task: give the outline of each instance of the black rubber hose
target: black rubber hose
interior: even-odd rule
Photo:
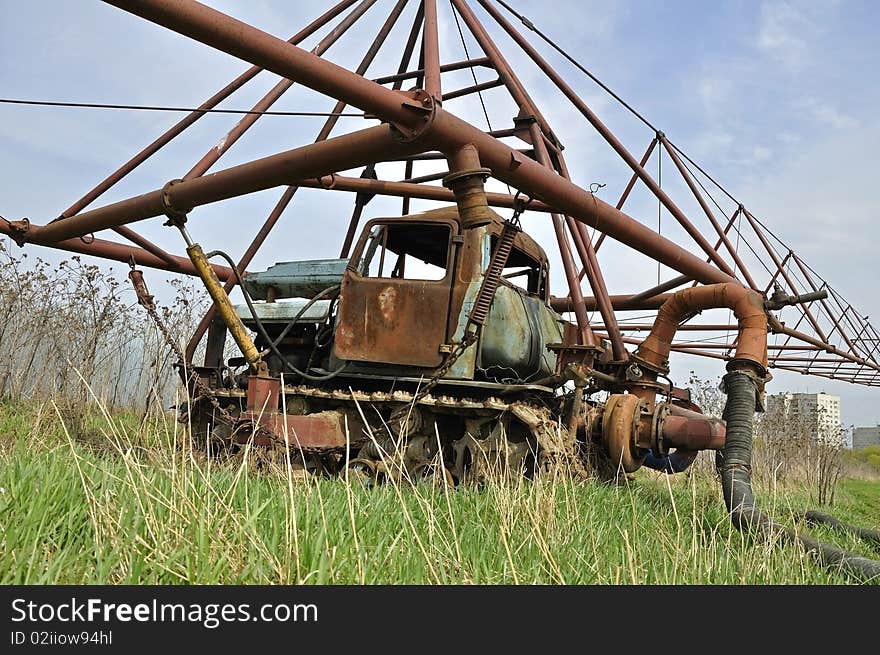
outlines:
[[[759,532],[769,536],[780,536],[788,541],[799,543],[815,554],[824,565],[839,567],[866,581],[880,581],[880,562],[851,553],[792,530],[772,521],[757,508],[752,490],[750,477],[752,444],[757,387],[757,379],[747,372],[735,370],[728,373],[723,379],[727,400],[724,411],[724,417],[727,422],[727,442],[718,459],[725,501],[734,526],[742,532]]]
[[[847,532],[855,535],[864,540],[880,545],[880,530],[873,530],[850,525],[836,519],[826,514],[813,510],[805,512],[804,517],[807,522],[814,525],[823,524],[843,532]]]
[[[241,275],[235,263],[227,253],[218,250],[205,254],[207,259],[217,256],[223,257],[230,266],[236,277],[247,305],[258,331],[266,342],[271,352],[279,358],[283,365],[295,374],[310,381],[325,381],[333,378],[340,374],[347,366],[347,362],[334,371],[322,376],[313,375],[299,370],[282,354],[269,336],[257,314],[251,297],[245,286]],[[297,314],[297,319],[317,298],[315,297]],[[286,330],[292,325],[288,324]]]

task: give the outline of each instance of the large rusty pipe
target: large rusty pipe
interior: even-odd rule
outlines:
[[[319,179],[311,179],[301,180],[296,183],[301,187],[328,190],[346,191],[407,198],[414,198],[444,202],[455,202],[455,194],[450,190],[439,186],[435,186],[405,182],[398,182],[336,175],[332,175]],[[486,192],[486,198],[489,206],[513,209],[518,205],[514,197],[508,194],[492,192]],[[548,213],[554,211],[551,207],[539,201],[534,201],[529,204],[528,210]]]
[[[736,281],[734,277],[707,264],[689,252],[558,175],[527,159],[508,146],[441,109],[436,109],[433,120],[427,125],[424,112],[414,110],[408,96],[392,91],[237,20],[190,0],[104,0],[151,21],[234,55],[244,58],[286,77],[290,77],[320,92],[335,96],[384,120],[404,126],[417,135],[422,131],[420,152],[437,146],[445,152],[454,152],[468,142],[477,145],[482,163],[491,168],[496,177],[554,205],[559,212],[569,214],[670,267],[705,283]],[[122,223],[129,222],[117,214],[115,220]]]
[[[680,323],[694,313],[711,308],[730,308],[738,319],[739,333],[734,360],[749,362],[759,367],[762,371],[767,369],[767,330],[768,318],[763,305],[763,298],[756,292],[738,283],[728,283],[694,287],[678,291],[660,307],[650,334],[637,349],[636,355],[654,368],[667,369],[671,344]]]
[[[356,167],[378,160],[390,153],[408,154],[417,150],[418,146],[401,143],[395,139],[389,125],[381,125],[270,156],[202,177],[166,185],[165,189],[160,189],[81,214],[76,221],[60,221],[44,226],[31,226],[26,236],[27,241],[44,244],[80,236],[118,225],[163,215],[171,211],[187,211],[195,207],[252,192],[292,183],[301,178],[320,177],[338,170]]]
[[[442,97],[438,32],[438,22],[436,0],[423,0],[424,14],[423,39],[424,65],[424,83],[425,89],[434,99],[439,101]]]
[[[671,296],[671,294],[659,294],[650,298],[645,298],[634,302],[631,295],[610,295],[609,298],[612,307],[615,311],[656,310],[660,308]],[[566,297],[551,297],[550,302],[551,308],[558,312],[566,312],[571,311],[572,303],[570,298]],[[588,311],[594,311],[598,310],[599,305],[596,297],[584,296],[584,304]]]
[[[252,66],[207,100],[195,110],[186,116],[106,178],[67,209],[58,217],[62,219],[70,217],[78,213],[157,152],[207,113],[253,78],[264,69],[258,66]],[[289,39],[289,43],[296,44],[308,37],[357,1],[355,0],[343,0]]]
[[[170,255],[172,264],[144,249],[112,241],[96,238],[92,240],[85,241],[79,238],[72,238],[50,244],[52,248],[74,253],[92,256],[128,264],[132,259],[140,266],[193,276],[197,276],[198,272],[189,259],[185,257]],[[232,279],[234,275],[230,268],[214,264],[212,267],[220,280]],[[12,229],[6,221],[0,219],[0,232],[14,239],[18,238],[18,234]]]
[[[723,420],[709,416],[674,405],[668,405],[669,413],[663,420],[659,436],[664,446],[678,448],[695,451],[708,449],[719,450],[723,448],[726,442],[726,426]]]

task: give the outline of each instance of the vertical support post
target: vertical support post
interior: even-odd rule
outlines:
[[[436,0],[424,0],[424,28],[423,39],[424,55],[425,89],[437,102],[442,101],[442,96],[438,34],[438,24]]]

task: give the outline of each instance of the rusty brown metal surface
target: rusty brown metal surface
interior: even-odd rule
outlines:
[[[390,277],[366,277],[349,268],[344,275],[339,300],[339,312],[335,336],[335,355],[341,359],[434,368],[444,361],[439,346],[446,343],[449,305],[452,292],[453,267],[448,265],[445,277],[440,280],[405,279]],[[412,220],[398,219],[381,222],[398,229],[403,240],[406,229],[420,224]],[[451,238],[457,231],[456,224],[450,221],[432,224],[448,227],[447,263],[452,251]],[[362,238],[354,253],[357,258],[367,245],[366,239]],[[394,262],[386,262],[389,271]]]
[[[345,433],[345,415],[338,411],[327,411],[306,415],[294,415],[271,412],[246,411],[241,414],[242,421],[260,427],[255,433],[241,432],[236,437],[237,442],[244,443],[252,440],[257,446],[284,445],[291,449],[314,450],[343,450],[347,445]]]
[[[688,450],[719,450],[723,448],[726,442],[726,425],[723,420],[672,405],[668,416],[664,419],[659,437],[662,443],[668,447],[681,448]]]
[[[639,469],[647,451],[643,451],[636,446],[638,435],[642,405],[639,398],[631,394],[612,394],[606,403],[602,423],[602,439],[610,456],[612,466],[618,467],[627,473],[631,473]]]
[[[124,263],[128,263],[133,259],[137,265],[156,269],[196,276],[197,272],[191,261],[187,257],[172,256],[174,264],[169,263],[144,249],[112,241],[97,238],[89,239],[72,238],[50,244],[51,247],[69,252],[88,255]],[[14,239],[21,237],[9,222],[0,220],[0,232]],[[230,269],[221,265],[213,264],[213,268],[221,280],[227,280],[234,276]]]
[[[761,296],[737,283],[728,284],[694,287],[677,292],[661,306],[651,332],[637,350],[637,356],[651,365],[660,369],[666,369],[672,341],[679,325],[684,318],[698,311],[711,308],[731,308],[738,319],[739,331],[735,359],[750,362],[760,367],[762,373],[767,367],[767,318]]]
[[[423,32],[424,88],[433,98],[439,100],[442,96],[437,11],[436,0],[423,0],[424,19]]]
[[[246,409],[256,413],[273,413],[278,411],[280,391],[281,386],[278,378],[262,375],[253,375],[248,377],[248,381],[246,401]]]
[[[302,178],[319,177],[340,169],[361,166],[381,158],[388,153],[408,154],[420,149],[416,146],[399,142],[386,124],[352,133],[260,159],[215,173],[210,176],[177,182],[164,188],[80,214],[75,221],[69,219],[39,227],[32,224],[27,235],[27,241],[45,244],[83,235],[119,225],[164,215],[170,211],[188,211],[198,206],[260,190],[281,186]]]

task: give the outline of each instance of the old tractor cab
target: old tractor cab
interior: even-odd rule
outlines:
[[[266,301],[253,304],[258,318],[272,338],[284,335],[277,345],[281,355],[292,360],[300,371],[317,378],[331,375],[349,381],[395,381],[397,388],[409,388],[429,381],[464,339],[469,320],[505,224],[493,211],[491,223],[462,231],[455,206],[397,218],[377,218],[366,224],[350,259],[323,260],[279,263],[263,272],[245,275],[245,287],[252,298]],[[464,350],[447,371],[442,371],[441,387],[469,388],[476,395],[540,388],[556,371],[556,353],[546,346],[562,341],[563,319],[549,307],[547,254],[525,233],[517,230],[486,318],[473,346]],[[274,353],[267,360],[272,374],[288,373],[291,380],[297,378]],[[239,305],[237,309],[246,326],[257,329],[248,305]],[[258,339],[257,347],[267,347]]]

